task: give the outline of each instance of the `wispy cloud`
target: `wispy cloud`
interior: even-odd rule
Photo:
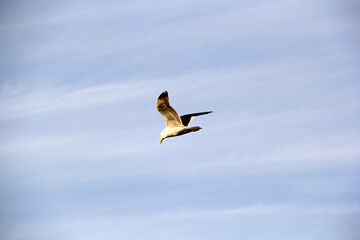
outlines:
[[[16,171],[21,173],[26,180],[39,184],[46,184],[60,183],[65,186],[74,182],[85,182],[109,180],[123,178],[138,178],[156,177],[156,179],[184,179],[196,177],[249,176],[261,176],[265,174],[284,174],[306,172],[320,170],[336,169],[342,167],[358,166],[360,153],[358,149],[359,143],[350,144],[346,143],[335,147],[330,143],[318,145],[313,141],[303,145],[297,144],[295,148],[292,144],[287,145],[259,154],[243,151],[239,152],[234,148],[219,159],[216,155],[217,149],[210,151],[205,160],[190,161],[191,157],[174,149],[168,151],[156,146],[156,139],[150,139],[153,143],[138,141],[131,139],[127,142],[112,138],[101,143],[96,140],[102,137],[98,135],[90,135],[84,136],[70,136],[63,138],[57,136],[52,138],[32,139],[23,143],[17,142],[10,145],[6,145],[1,148],[1,156],[6,157],[17,158]],[[89,153],[83,153],[87,146],[93,146]],[[73,168],[64,170],[66,166],[71,162]],[[159,154],[163,154],[165,158],[156,159]],[[51,152],[60,152],[56,156],[52,156]],[[197,151],[191,148],[187,151]],[[174,156],[174,151],[179,156]],[[214,158],[210,155],[214,153]]]
[[[352,22],[346,22],[347,29],[338,27],[338,20],[328,25],[328,19],[317,16],[313,10],[313,5],[301,4],[295,1],[278,3],[264,3],[244,8],[241,4],[231,4],[220,9],[210,6],[206,14],[189,8],[188,1],[181,1],[176,4],[152,3],[113,3],[102,6],[95,4],[86,9],[70,6],[66,6],[63,12],[59,13],[53,9],[50,13],[43,16],[32,17],[30,21],[22,21],[21,24],[25,24],[25,29],[29,28],[28,23],[33,27],[41,29],[45,26],[60,29],[57,34],[49,35],[46,41],[27,42],[25,46],[20,44],[21,54],[11,54],[11,58],[18,57],[23,61],[46,60],[50,57],[70,56],[74,59],[95,59],[102,56],[116,53],[120,56],[128,56],[126,61],[121,61],[123,65],[130,61],[143,62],[152,61],[169,52],[177,55],[182,53],[212,46],[216,50],[227,44],[243,45],[243,54],[249,55],[244,47],[249,47],[249,39],[251,39],[251,46],[259,45],[262,53],[270,52],[273,56],[281,53],[270,49],[269,42],[278,45],[282,43],[286,46],[299,42],[304,36],[316,39],[321,38],[325,35],[336,35],[353,28]],[[139,21],[135,16],[147,17],[150,13],[157,16],[146,21]],[[75,32],[60,28],[66,26],[71,21]],[[99,17],[104,22],[106,27],[97,27]],[[84,27],[83,21],[91,22],[92,26]],[[128,57],[129,50],[135,53],[136,57]],[[10,24],[7,31],[18,29]],[[307,12],[307,19],[303,17],[303,11]],[[267,38],[268,44],[264,44],[263,38]],[[173,17],[177,14],[187,17]],[[298,12],[298,7],[304,9]],[[141,50],[141,54],[137,54],[139,49]],[[115,20],[119,24],[113,24]],[[291,25],[297,25],[296,29]],[[73,22],[79,23],[74,26]],[[281,20],[287,18],[286,22]]]
[[[0,154],[4,157],[18,158],[21,162],[28,158],[33,158],[28,169],[22,168],[21,172],[43,164],[42,158],[53,160],[47,164],[49,169],[32,177],[37,182],[63,182],[111,179],[126,176],[146,176],[155,175],[162,178],[181,177],[199,174],[203,175],[234,174],[260,174],[276,172],[292,172],[357,165],[360,154],[358,150],[359,139],[355,133],[346,131],[333,131],[334,127],[354,115],[359,108],[358,103],[352,100],[357,92],[347,86],[327,85],[321,80],[313,80],[319,75],[307,77],[305,72],[303,81],[298,82],[299,75],[293,82],[280,77],[297,69],[296,64],[307,69],[310,63],[298,62],[280,66],[264,64],[261,72],[254,66],[247,68],[224,68],[211,71],[196,72],[176,77],[153,79],[138,79],[133,83],[109,83],[79,88],[56,88],[35,92],[31,92],[26,89],[13,90],[3,94],[0,105],[2,121],[16,120],[21,121],[38,116],[48,118],[43,124],[51,126],[50,131],[41,134],[29,132],[18,135],[13,134],[1,143]],[[180,151],[176,146],[183,140],[192,141],[195,137],[170,140],[161,149],[156,146],[158,135],[164,125],[163,119],[155,108],[156,97],[164,90],[170,91],[170,101],[180,114],[200,110],[214,110],[213,114],[199,123],[206,128],[202,134],[207,136],[200,141],[212,146],[211,150],[188,146],[186,151]],[[79,171],[78,167],[65,172],[57,171],[60,163],[70,161],[81,166],[86,159],[88,167]],[[58,120],[70,118],[75,120],[69,126],[55,125],[49,123],[54,117]],[[192,161],[190,151],[207,157],[196,161]],[[96,128],[83,126],[88,120],[97,121]],[[270,99],[275,109],[266,109],[264,99]],[[104,122],[102,114],[107,115],[112,111],[119,112]],[[159,154],[173,161],[168,161],[158,158]],[[51,150],[60,153],[53,157]],[[108,164],[101,166],[99,159]],[[83,151],[91,146],[91,151]],[[324,92],[324,85],[329,91]],[[303,99],[304,95],[310,100]]]
[[[133,230],[140,228],[147,232],[147,236],[157,236],[163,239],[158,231],[162,230],[168,232],[169,228],[173,228],[173,224],[179,224],[183,222],[195,223],[203,220],[205,225],[218,224],[224,224],[230,222],[246,222],[248,226],[255,227],[254,222],[264,224],[256,227],[257,231],[265,230],[264,226],[269,226],[273,224],[285,224],[296,220],[304,221],[304,218],[318,218],[319,216],[330,217],[335,216],[337,217],[360,213],[360,208],[359,204],[347,205],[331,205],[305,206],[296,204],[274,205],[266,205],[260,204],[233,208],[224,209],[184,210],[169,211],[139,215],[116,215],[112,214],[94,217],[77,217],[70,219],[64,219],[55,221],[40,222],[20,225],[14,229],[9,235],[16,238],[29,237],[36,237],[43,239],[54,234],[65,234],[70,239],[74,239],[78,236],[88,236],[89,230],[94,237],[99,235],[110,236],[104,229],[112,229],[112,233],[116,232],[119,236],[133,236]],[[184,227],[173,229],[174,233],[185,230]],[[137,231],[135,236],[142,237],[142,231]],[[181,236],[187,235],[186,232],[178,233]],[[266,216],[271,218],[272,223],[267,220]],[[243,223],[237,226],[243,228]],[[149,231],[149,226],[152,230]],[[210,228],[208,231],[212,232]]]
[[[25,90],[25,92],[18,91],[16,95],[2,97],[0,105],[1,117],[6,118],[22,117],[32,115],[49,113],[66,110],[72,110],[92,108],[107,104],[122,103],[133,101],[136,99],[143,97],[146,92],[150,88],[154,89],[154,84],[157,88],[157,83],[153,81],[145,82],[134,83],[114,84],[109,84],[79,89],[48,89],[40,92],[30,93]]]

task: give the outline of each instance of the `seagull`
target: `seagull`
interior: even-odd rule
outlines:
[[[164,91],[158,98],[156,104],[156,108],[164,118],[166,122],[166,128],[161,132],[160,137],[160,141],[159,143],[160,145],[165,138],[178,136],[192,132],[198,131],[202,128],[198,126],[190,127],[189,125],[193,118],[196,116],[212,113],[212,111],[203,112],[187,114],[180,117],[174,108],[170,105],[169,101],[168,92]]]

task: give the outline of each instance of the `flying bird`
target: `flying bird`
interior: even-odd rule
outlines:
[[[174,108],[170,105],[169,101],[168,92],[164,91],[158,98],[156,104],[156,108],[161,114],[164,118],[166,122],[166,128],[161,132],[160,137],[160,141],[159,143],[160,145],[165,138],[178,136],[192,132],[198,131],[202,128],[198,126],[190,127],[189,125],[193,118],[196,116],[212,113],[212,111],[203,112],[187,114],[180,117]]]

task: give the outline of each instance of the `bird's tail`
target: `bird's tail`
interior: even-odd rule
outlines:
[[[188,127],[186,128],[190,131],[188,132],[195,132],[201,130],[199,129],[203,129],[201,127],[197,126],[193,127]]]
[[[197,131],[201,129],[201,127],[197,126],[193,127],[185,127],[177,134],[178,136],[181,135],[186,134],[188,133]]]

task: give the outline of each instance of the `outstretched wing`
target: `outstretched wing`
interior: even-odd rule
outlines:
[[[183,125],[180,118],[178,114],[174,108],[170,106],[168,95],[168,92],[166,91],[159,96],[156,103],[156,107],[157,109],[161,114],[164,118],[166,122],[167,127],[174,127],[183,126]]]
[[[181,120],[183,125],[186,126],[188,126],[192,120],[195,116],[203,115],[208,114],[213,112],[211,111],[206,111],[208,112],[204,112],[194,113],[188,114],[181,116]]]

